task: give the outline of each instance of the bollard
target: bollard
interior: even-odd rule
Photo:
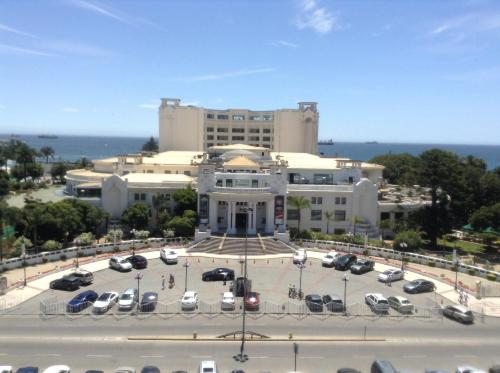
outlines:
[[[195,330],[193,333],[193,339],[197,339],[197,333]]]
[[[293,333],[289,332],[288,334],[289,340],[293,339]]]
[[[253,261],[253,264],[255,264],[255,258]]]
[[[228,264],[228,259],[226,259],[226,264]]]

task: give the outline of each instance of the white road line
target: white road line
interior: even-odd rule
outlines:
[[[141,358],[164,358],[164,356],[162,355],[142,355]]]
[[[266,359],[270,357],[266,356],[253,356],[250,358],[255,359]]]
[[[455,358],[462,358],[466,359],[475,358],[478,356],[476,355],[469,354],[465,354],[463,355],[454,355]]]
[[[353,358],[364,359],[370,359],[374,357],[374,355],[352,355]]]
[[[0,356],[8,356],[8,354],[6,353],[0,353]]]
[[[298,356],[298,358],[307,359],[324,359],[324,357],[320,356]]]
[[[45,357],[58,357],[62,355],[58,354],[36,354],[36,356]]]
[[[86,357],[101,358],[110,358],[113,356],[111,355],[100,355],[90,354],[85,356],[88,356]]]

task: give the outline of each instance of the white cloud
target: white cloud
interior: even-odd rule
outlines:
[[[32,38],[38,38],[38,37],[34,35],[20,30],[6,25],[1,23],[0,24],[0,31],[3,31],[15,34]]]
[[[221,80],[225,79],[257,74],[266,73],[271,72],[276,70],[273,68],[262,68],[258,69],[245,69],[215,74],[209,74],[198,76],[188,77],[179,80],[192,81],[208,81]]]
[[[24,48],[10,45],[2,44],[0,44],[0,54],[25,54],[29,55],[46,56],[55,56],[55,54],[50,53],[37,50]]]
[[[72,113],[76,113],[80,111],[78,108],[72,107],[65,107],[61,109],[63,112]]]
[[[320,6],[316,0],[302,0],[299,4],[299,14],[298,14],[295,22],[295,26],[300,29],[311,29],[316,32],[322,34],[326,34],[335,29],[339,29],[340,27],[338,16],[330,11],[325,7]]]
[[[118,21],[125,23],[130,23],[130,21],[126,19],[126,17],[117,13],[117,12],[109,8],[103,7],[105,6],[100,6],[90,2],[82,0],[71,0],[70,3],[80,8],[100,15],[111,18]]]
[[[48,49],[58,52],[62,54],[67,54],[84,56],[93,57],[103,57],[110,56],[112,53],[108,50],[96,46],[78,43],[79,42],[57,41],[52,42],[48,42],[43,45]]]
[[[453,35],[457,33],[464,35],[487,32],[495,32],[500,30],[500,13],[470,13],[445,20],[431,30],[430,35],[435,36]]]
[[[295,43],[286,41],[284,40],[280,40],[276,42],[273,42],[272,45],[275,46],[281,46],[286,47],[293,48],[295,49],[299,47],[299,45]]]

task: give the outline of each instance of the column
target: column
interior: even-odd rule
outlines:
[[[266,233],[274,233],[274,199],[272,198],[267,201],[266,202]]]
[[[230,233],[231,215],[231,206],[232,202],[228,201],[227,204],[227,211],[226,228],[226,233]]]
[[[235,233],[235,222],[236,206],[236,202],[230,202],[230,219],[228,222],[228,233],[233,234]]]
[[[209,201],[209,224],[213,233],[218,231],[218,225],[217,221],[218,213],[218,201],[214,199],[211,198]]]
[[[251,202],[250,204],[252,209],[253,209],[249,218],[251,218],[251,222],[249,232],[251,234],[256,234],[257,232],[256,225],[257,207],[257,203],[255,202]]]

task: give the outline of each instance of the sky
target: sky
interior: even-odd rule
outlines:
[[[332,138],[336,141],[361,141],[470,144],[500,144],[500,1],[472,0],[337,1],[317,0],[173,0],[106,0],[0,0],[0,133],[147,136],[158,134],[158,105],[161,97],[180,98],[183,104],[215,109],[238,108],[265,110],[296,108],[299,101],[316,101],[320,114],[320,138]]]

